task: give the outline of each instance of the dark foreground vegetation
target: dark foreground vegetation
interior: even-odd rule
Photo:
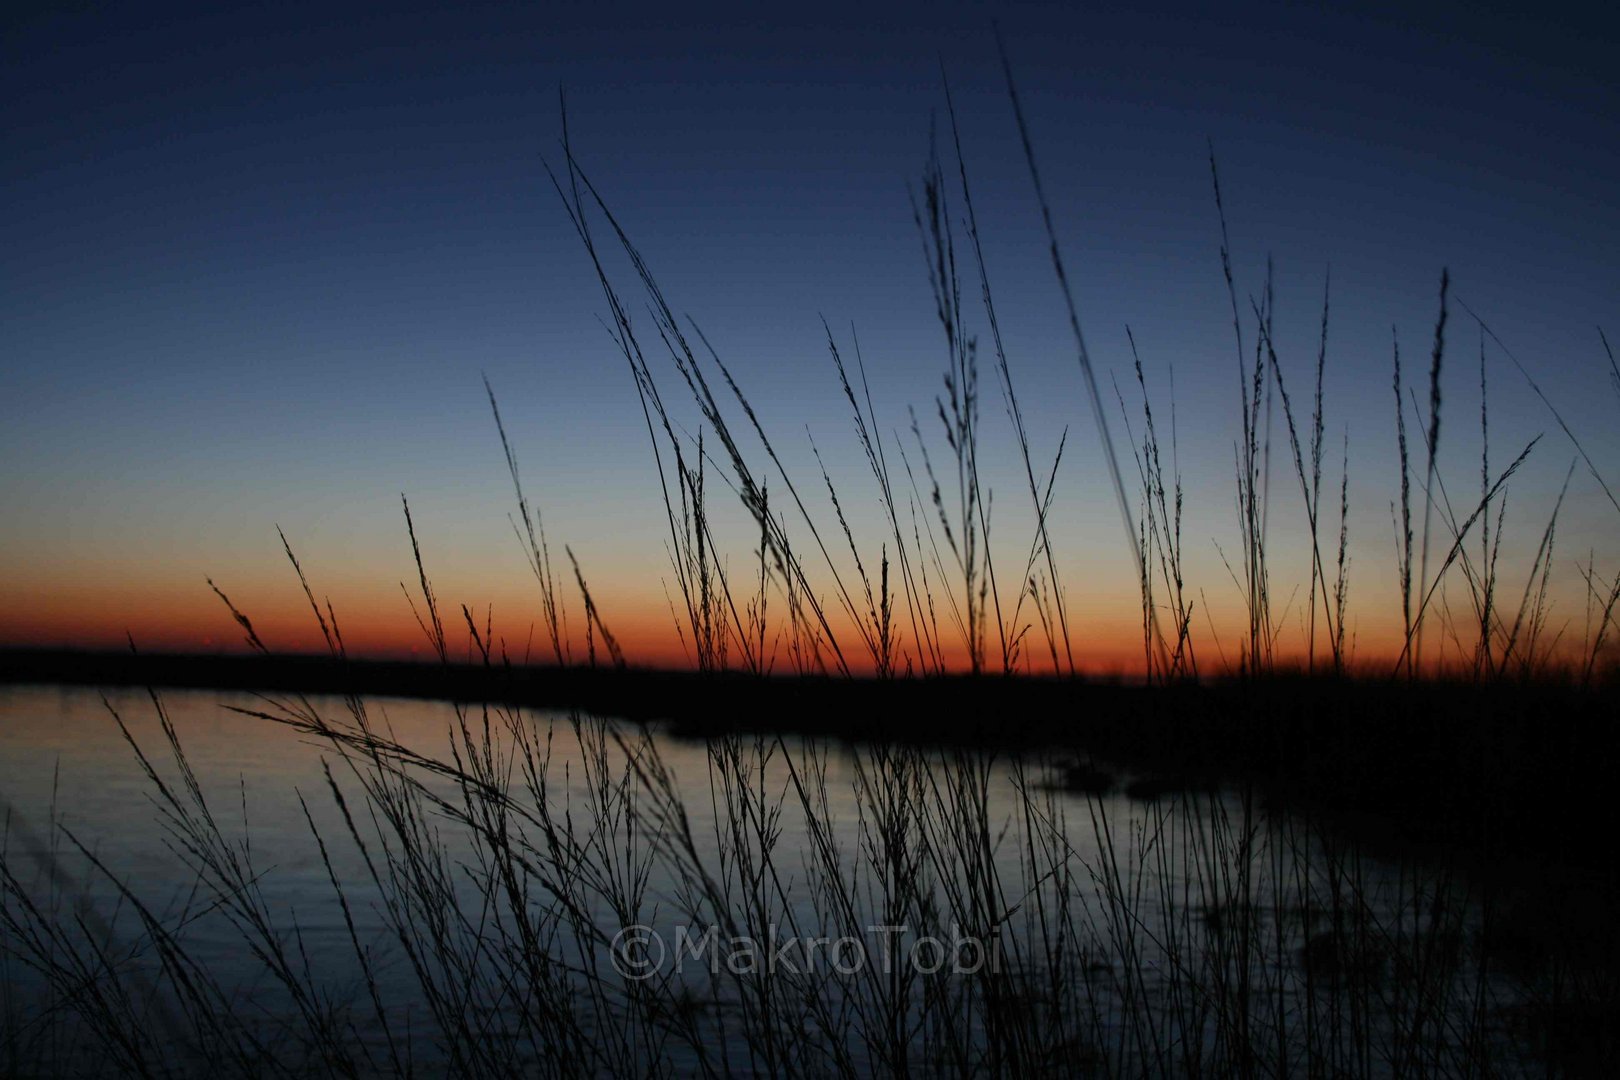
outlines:
[[[570,551],[581,616],[571,625],[545,533],[490,393],[517,505],[512,521],[536,584],[550,667],[509,667],[469,609],[441,610],[407,503],[404,516],[419,579],[407,593],[435,666],[355,661],[283,536],[328,657],[276,657],[216,586],[257,656],[244,659],[15,652],[0,658],[8,681],[226,687],[263,693],[251,715],[321,747],[326,791],[297,793],[329,889],[324,916],[272,900],[273,873],[216,810],[246,793],[208,790],[156,691],[147,728],[116,712],[177,860],[185,903],[159,906],[91,839],[9,814],[0,861],[0,945],[31,996],[6,995],[0,1072],[144,1075],[979,1075],[1471,1076],[1598,1073],[1615,1054],[1620,1012],[1613,863],[1616,688],[1609,665],[1620,584],[1586,558],[1584,636],[1566,639],[1548,619],[1557,509],[1527,567],[1500,565],[1507,488],[1538,443],[1492,457],[1483,350],[1479,369],[1481,458],[1447,496],[1439,460],[1450,279],[1442,273],[1423,409],[1392,356],[1399,475],[1391,484],[1403,640],[1388,670],[1364,676],[1351,660],[1347,440],[1335,485],[1324,421],[1329,301],[1313,356],[1314,397],[1287,379],[1272,330],[1271,281],[1240,304],[1215,184],[1237,356],[1236,543],[1226,564],[1246,618],[1223,642],[1193,632],[1203,592],[1186,579],[1173,401],[1155,411],[1143,363],[1133,355],[1135,404],[1104,405],[1010,72],[1007,86],[1072,335],[1081,382],[1141,590],[1141,685],[1083,680],[1060,569],[1074,564],[1047,527],[1067,433],[1045,450],[1020,411],[948,97],[953,169],[932,154],[914,204],[947,362],[935,427],[903,444],[876,420],[858,348],[826,342],[880,510],[874,546],[830,475],[799,485],[726,364],[666,295],[565,142],[553,183],[602,287],[608,326],[633,378],[661,488],[673,621],[696,671],[678,675],[629,668]],[[874,925],[995,947],[992,965],[771,971],[725,965],[631,977],[615,951],[622,930],[674,920],[759,942],[782,934],[858,940]],[[989,492],[979,481],[981,337],[1028,495],[1023,536],[1000,515],[992,549]],[[1298,611],[1274,606],[1267,523],[1287,499],[1306,524],[1309,572]],[[403,745],[370,695],[451,701],[443,746]],[[683,735],[703,748],[703,776],[675,775],[667,751]],[[721,523],[711,474],[737,495],[742,532]],[[1571,430],[1552,412],[1609,503],[1620,505]],[[124,918],[109,922],[75,885],[90,881]],[[1110,425],[1125,425],[1131,457],[1117,456]],[[306,948],[318,930],[340,947]]]
[[[0,863],[0,931],[8,982],[0,1050],[8,1075],[791,1075],[1603,1075],[1620,1019],[1611,802],[1594,782],[1612,762],[1612,738],[1598,713],[1533,734],[1550,707],[1600,706],[1605,693],[1527,686],[1488,713],[1485,694],[1309,680],[1198,688],[1091,687],[985,677],[885,684],[602,673],[574,684],[640,701],[700,745],[707,775],[671,771],[668,728],[574,708],[527,710],[462,668],[439,673],[486,701],[452,707],[441,749],[396,741],[383,702],[272,689],[247,714],[323,748],[326,789],[298,795],[326,891],[285,903],[245,821],[248,793],[198,775],[158,692],[147,718],[109,712],[128,740],[178,865],[166,890],[138,889],[113,854],[54,819],[42,830],[8,811]],[[904,927],[909,939],[992,943],[996,964],[967,968],[691,963],[642,978],[617,962],[624,928],[715,927],[719,941],[866,940],[872,927]],[[999,726],[926,723],[983,709]],[[1468,723],[1416,707],[1477,708]],[[1584,755],[1563,741],[1591,732]],[[1060,718],[1019,725],[1027,710]],[[312,663],[280,664],[282,680]],[[1365,709],[1395,710],[1366,725]]]
[[[206,903],[168,916],[122,883],[114,891],[140,918],[119,932],[68,914],[73,873],[120,880],[90,849],[42,854],[7,816],[5,945],[50,1004],[6,1016],[11,1071],[366,1075],[413,1071],[470,1075],[987,1073],[997,1075],[1601,1075],[1620,1023],[1620,879],[1612,860],[1615,689],[1610,684],[1392,682],[1305,676],[1154,687],[989,676],[880,680],[363,662],[305,657],[216,658],[11,652],[0,663],[7,680],[215,687],[263,692],[256,716],[326,745],[340,834],[308,824],[348,928],[348,956],[309,956],[298,916],[267,901],[249,836],[232,837],[197,777],[156,692],[161,752],[130,736],[173,844]],[[686,969],[645,981],[625,978],[612,960],[616,932],[672,915],[732,937],[855,936],[872,924],[995,941],[1004,967],[961,974]],[[456,699],[447,753],[398,743],[373,718],[365,694]],[[242,972],[193,955],[214,920],[254,958],[256,991],[240,1001]],[[698,739],[710,763],[707,780],[670,774],[661,748],[669,737]],[[341,880],[330,853],[344,843],[365,854],[363,879]],[[556,745],[572,743],[586,775],[556,774]],[[853,780],[833,779],[831,760],[855,762]]]

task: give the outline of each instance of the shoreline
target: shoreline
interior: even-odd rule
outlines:
[[[397,697],[591,712],[636,722],[664,722],[675,737],[700,739],[733,734],[789,734],[851,741],[1050,752],[1123,782],[1122,772],[1145,782],[1133,797],[1159,797],[1229,785],[1252,791],[1274,805],[1343,822],[1358,833],[1404,845],[1457,849],[1614,876],[1599,853],[1570,834],[1570,822],[1582,822],[1582,836],[1620,829],[1620,806],[1607,794],[1620,759],[1620,687],[1503,680],[1479,684],[1433,681],[1410,683],[1283,674],[1255,680],[1155,686],[1022,676],[957,676],[893,679],[712,674],[632,668],[571,668],[336,659],[322,656],[213,656],[0,649],[0,684],[104,686]]]

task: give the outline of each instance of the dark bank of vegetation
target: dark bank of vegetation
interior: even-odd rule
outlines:
[[[647,723],[686,738],[786,734],[859,742],[1046,752],[1100,764],[1170,788],[1248,784],[1279,805],[1311,808],[1392,840],[1454,846],[1474,855],[1602,869],[1612,861],[1605,846],[1589,843],[1589,832],[1609,833],[1620,821],[1609,788],[1620,762],[1620,685],[1583,686],[1552,678],[1486,682],[1433,678],[1413,682],[1276,673],[1264,679],[1149,686],[1053,677],[952,676],[900,679],[687,672],[605,667],[552,668],[496,663],[427,663],[284,655],[216,656],[16,650],[0,654],[0,681],[426,699],[585,713]]]
[[[1044,458],[1022,418],[951,114],[952,171],[932,156],[914,204],[947,360],[936,433],[902,446],[880,434],[860,357],[827,340],[887,532],[877,551],[863,549],[824,470],[828,514],[814,514],[729,368],[665,294],[565,142],[554,184],[602,286],[612,335],[634,379],[661,487],[675,617],[694,674],[631,670],[570,551],[586,655],[576,656],[550,547],[490,393],[517,500],[514,523],[537,583],[552,667],[511,667],[469,610],[442,611],[407,506],[418,620],[436,667],[350,660],[337,623],[287,549],[330,656],[272,657],[245,615],[225,600],[258,656],[239,660],[12,653],[0,665],[11,679],[250,687],[266,694],[257,716],[322,745],[336,828],[307,819],[348,943],[341,957],[307,952],[297,914],[271,904],[249,839],[232,836],[198,778],[156,692],[157,750],[116,713],[197,898],[177,915],[148,903],[85,837],[8,822],[0,880],[5,955],[47,991],[37,1006],[7,1006],[0,1060],[9,1072],[547,1075],[1167,1074],[1481,1076],[1596,1071],[1617,1048],[1616,873],[1591,835],[1612,836],[1616,685],[1607,661],[1620,585],[1587,564],[1588,621],[1578,646],[1547,630],[1556,511],[1531,564],[1514,576],[1499,564],[1507,488],[1535,443],[1494,462],[1482,407],[1482,461],[1453,503],[1438,467],[1450,287],[1443,276],[1423,407],[1403,392],[1399,352],[1392,363],[1400,464],[1395,515],[1404,643],[1386,671],[1353,671],[1346,643],[1349,451],[1335,486],[1324,472],[1328,301],[1310,396],[1290,387],[1272,335],[1270,284],[1240,304],[1222,224],[1222,260],[1236,335],[1239,434],[1234,481],[1241,545],[1228,562],[1247,620],[1217,664],[1194,647],[1199,593],[1184,575],[1181,483],[1137,360],[1138,405],[1108,407],[1086,346],[1010,73],[1015,118],[1064,297],[1083,388],[1139,577],[1144,681],[1137,687],[1080,680],[1050,512],[1065,438]],[[728,972],[631,980],[609,962],[616,932],[673,913],[732,935],[857,934],[869,920],[997,942],[1006,963],[972,972]],[[1018,566],[997,564],[979,468],[981,355],[1001,395],[1028,490],[1030,525]],[[1302,671],[1286,665],[1265,524],[1287,501],[1307,524],[1310,549]],[[398,743],[370,695],[442,697],[456,703],[443,751]],[[736,492],[757,543],[742,575],[722,555],[710,475]],[[253,997],[200,958],[200,938],[236,934],[264,993]],[[111,890],[128,919],[115,932],[69,895],[70,870]],[[675,778],[661,748],[669,730],[703,740],[708,776]],[[661,354],[700,416],[692,437],[653,370]],[[611,258],[624,258],[649,316],[618,285]],[[464,621],[472,664],[453,664],[452,629]],[[1127,423],[1131,457],[1117,457],[1109,418]],[[339,846],[363,861],[358,879],[337,874]],[[578,772],[552,765],[564,743]]]

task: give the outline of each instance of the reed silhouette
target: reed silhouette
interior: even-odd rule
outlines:
[[[157,744],[109,704],[198,900],[176,913],[149,904],[110,856],[57,818],[36,829],[9,806],[0,866],[2,948],[47,991],[38,1003],[5,1002],[0,1058],[9,1073],[554,1075],[705,1074],[1497,1075],[1526,1067],[1579,1074],[1615,1052],[1615,871],[1596,835],[1613,835],[1616,684],[1611,642],[1620,585],[1587,560],[1587,630],[1578,646],[1549,635],[1548,586],[1559,509],[1546,524],[1516,607],[1501,595],[1505,493],[1536,441],[1493,472],[1482,337],[1479,492],[1453,505],[1438,464],[1451,283],[1442,272],[1426,409],[1405,395],[1398,341],[1392,361],[1400,476],[1395,516],[1403,643],[1390,663],[1356,663],[1348,633],[1349,440],[1343,442],[1336,539],[1323,500],[1331,291],[1325,285],[1309,415],[1296,411],[1273,330],[1272,281],[1240,305],[1215,155],[1209,158],[1239,378],[1235,500],[1242,550],[1227,561],[1247,616],[1240,636],[1200,656],[1193,627],[1204,593],[1187,579],[1174,391],[1160,401],[1131,337],[1137,404],[1113,387],[1137,488],[1129,491],[1011,70],[1003,58],[1009,101],[1141,595],[1141,683],[1085,680],[1050,514],[1068,432],[1044,448],[1027,426],[999,322],[948,83],[949,164],[935,141],[912,203],[944,346],[943,392],[901,440],[878,423],[858,342],[825,329],[832,368],[880,507],[884,540],[863,551],[839,488],[815,451],[832,516],[818,515],[731,369],[692,320],[682,319],[564,136],[549,178],[601,287],[613,341],[632,376],[661,493],[675,623],[692,671],[635,668],[588,589],[585,564],[565,545],[582,616],[569,626],[569,592],[488,382],[489,403],[515,497],[513,528],[537,583],[550,664],[518,664],[465,606],[466,663],[402,496],[417,581],[403,590],[436,664],[355,659],[284,535],[283,546],[327,648],[323,657],[276,655],[219,586],[251,655],[222,657],[22,651],[0,654],[0,678],[149,686]],[[296,915],[273,902],[249,837],[231,835],[157,687],[235,687],[263,695],[247,714],[324,748],[323,778],[342,827],[325,830],[298,794],[347,939],[347,991],[328,981],[333,958],[309,953]],[[873,924],[994,944],[1000,962],[965,972],[912,968],[626,975],[611,963],[617,933],[674,914],[732,939],[861,938]],[[982,458],[980,347],[969,325],[983,319],[1032,517],[1019,564],[997,566]],[[1282,650],[1268,539],[1273,410],[1279,410],[1310,546],[1302,658]],[[372,694],[444,699],[454,720],[442,752],[400,742],[367,702]],[[196,958],[202,933],[235,934],[272,1009]],[[758,545],[735,573],[714,518],[715,476],[737,497]],[[135,923],[117,930],[77,905],[79,878],[110,886]],[[676,778],[665,758],[670,739],[700,740],[708,776]],[[1515,360],[1603,490],[1610,488],[1560,415]],[[694,437],[680,420],[666,370],[702,421]],[[1421,468],[1409,461],[1408,406],[1423,440]],[[340,844],[366,868],[358,879],[338,872]]]

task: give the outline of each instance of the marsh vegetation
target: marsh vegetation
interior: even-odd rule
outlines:
[[[485,698],[428,709],[351,694],[321,697],[280,690],[229,702],[232,721],[278,733],[307,768],[270,835],[256,825],[260,778],[198,768],[169,697],[106,703],[106,730],[120,732],[158,823],[134,864],[74,819],[72,791],[13,777],[0,860],[0,956],[6,979],[0,1061],[7,1073],[606,1075],[1507,1075],[1592,1069],[1615,1050],[1614,871],[1577,830],[1613,831],[1613,803],[1596,792],[1614,766],[1612,636],[1620,582],[1589,557],[1580,640],[1548,617],[1558,510],[1527,567],[1500,566],[1509,486],[1537,443],[1493,453],[1481,363],[1481,461],[1448,497],[1440,457],[1452,303],[1443,273],[1420,405],[1396,349],[1391,360],[1400,472],[1391,487],[1403,632],[1396,657],[1355,662],[1348,633],[1350,450],[1334,466],[1324,386],[1332,294],[1306,382],[1292,382],[1274,335],[1270,280],[1241,303],[1211,154],[1237,357],[1236,550],[1223,558],[1243,601],[1244,625],[1224,642],[1195,633],[1204,594],[1188,577],[1174,413],[1133,355],[1133,388],[1106,385],[1089,352],[1011,72],[1007,83],[1089,414],[1139,584],[1142,688],[1082,694],[1081,631],[1061,573],[1076,557],[1050,527],[1067,432],[1045,450],[1025,424],[953,114],[912,201],[943,344],[943,391],[900,439],[878,422],[858,344],[827,330],[827,350],[867,473],[861,489],[795,476],[727,363],[676,309],[566,141],[551,180],[601,285],[610,333],[633,379],[660,488],[674,624],[700,677],[649,718],[522,706],[514,660],[473,608],[445,608],[431,584],[436,546],[403,511],[416,571],[411,612],[443,671],[469,655]],[[589,560],[549,540],[491,388],[489,401],[515,494],[513,525],[537,586],[543,649],[556,669],[624,672],[628,658],[588,586]],[[862,941],[868,963],[692,963],[625,972],[621,933],[635,927],[735,941]],[[1011,565],[981,472],[984,386],[999,394],[1028,509]],[[1267,522],[1291,511],[1304,518],[1309,570],[1294,617],[1277,600]],[[349,663],[342,629],[282,539],[333,666]],[[800,679],[809,696],[780,718],[749,688],[773,676]],[[751,547],[733,560],[715,492],[736,495]],[[932,966],[904,949],[928,938],[994,961]],[[845,511],[858,498],[877,505],[884,535],[871,551]],[[1598,489],[1614,502],[1598,466],[1546,402]],[[272,653],[220,586],[218,593],[255,653]],[[906,962],[880,963],[875,927],[895,936]]]

